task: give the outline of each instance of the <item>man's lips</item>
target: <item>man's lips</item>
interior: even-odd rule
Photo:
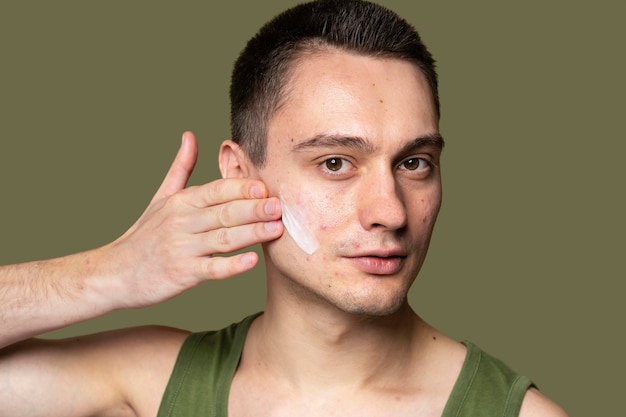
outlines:
[[[400,271],[404,264],[406,256],[402,255],[388,255],[382,256],[374,254],[362,254],[364,255],[352,256],[346,258],[362,271],[369,274],[380,275],[391,275]]]

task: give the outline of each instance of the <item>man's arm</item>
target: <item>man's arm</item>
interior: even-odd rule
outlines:
[[[212,255],[230,253],[258,243],[276,239],[282,232],[282,225],[278,220],[281,215],[278,202],[275,198],[268,199],[266,187],[258,181],[242,179],[224,179],[200,186],[185,188],[197,159],[197,144],[194,135],[188,132],[183,135],[182,145],[166,177],[146,210],[136,223],[119,239],[100,248],[56,259],[0,267],[0,348],[24,339],[120,309],[145,307],[167,300],[206,280],[227,278],[249,270],[257,263],[258,257],[253,251],[228,257],[212,257]]]
[[[0,417],[33,416],[61,416],[65,417],[102,416],[131,417],[156,416],[164,392],[181,345],[188,333],[180,330],[153,326],[117,330],[62,340],[45,340],[31,339],[16,343],[0,351]]]

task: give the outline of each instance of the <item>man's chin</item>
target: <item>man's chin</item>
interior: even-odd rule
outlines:
[[[361,300],[363,301],[353,300],[336,306],[344,312],[352,315],[372,317],[384,317],[394,315],[403,309],[407,304],[407,298],[405,294],[401,296],[397,296],[384,300]]]

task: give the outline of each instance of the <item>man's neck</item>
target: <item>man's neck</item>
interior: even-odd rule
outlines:
[[[382,317],[369,317],[341,312],[329,307],[319,307],[314,310],[305,309],[287,311],[288,306],[283,303],[274,309],[270,303],[266,312],[254,324],[246,344],[249,349],[245,354],[250,353],[265,372],[291,384],[294,389],[318,390],[328,388],[362,389],[368,387],[387,386],[394,381],[403,381],[403,373],[408,378],[414,364],[419,363],[420,349],[420,339],[430,329],[405,303],[396,313]]]

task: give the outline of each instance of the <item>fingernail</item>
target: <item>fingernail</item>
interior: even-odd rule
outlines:
[[[247,253],[246,255],[245,253],[241,259],[242,263],[247,267],[252,266],[256,263],[257,258],[256,254],[252,253]]]
[[[251,186],[250,193],[253,198],[263,198],[264,196],[263,188],[262,187],[258,185]]]
[[[270,221],[272,222],[267,222],[265,223],[265,227],[268,232],[275,232],[277,229],[278,225],[278,221]]]
[[[273,201],[268,201],[265,205],[264,209],[266,214],[271,215],[275,214],[276,210],[276,203]]]

